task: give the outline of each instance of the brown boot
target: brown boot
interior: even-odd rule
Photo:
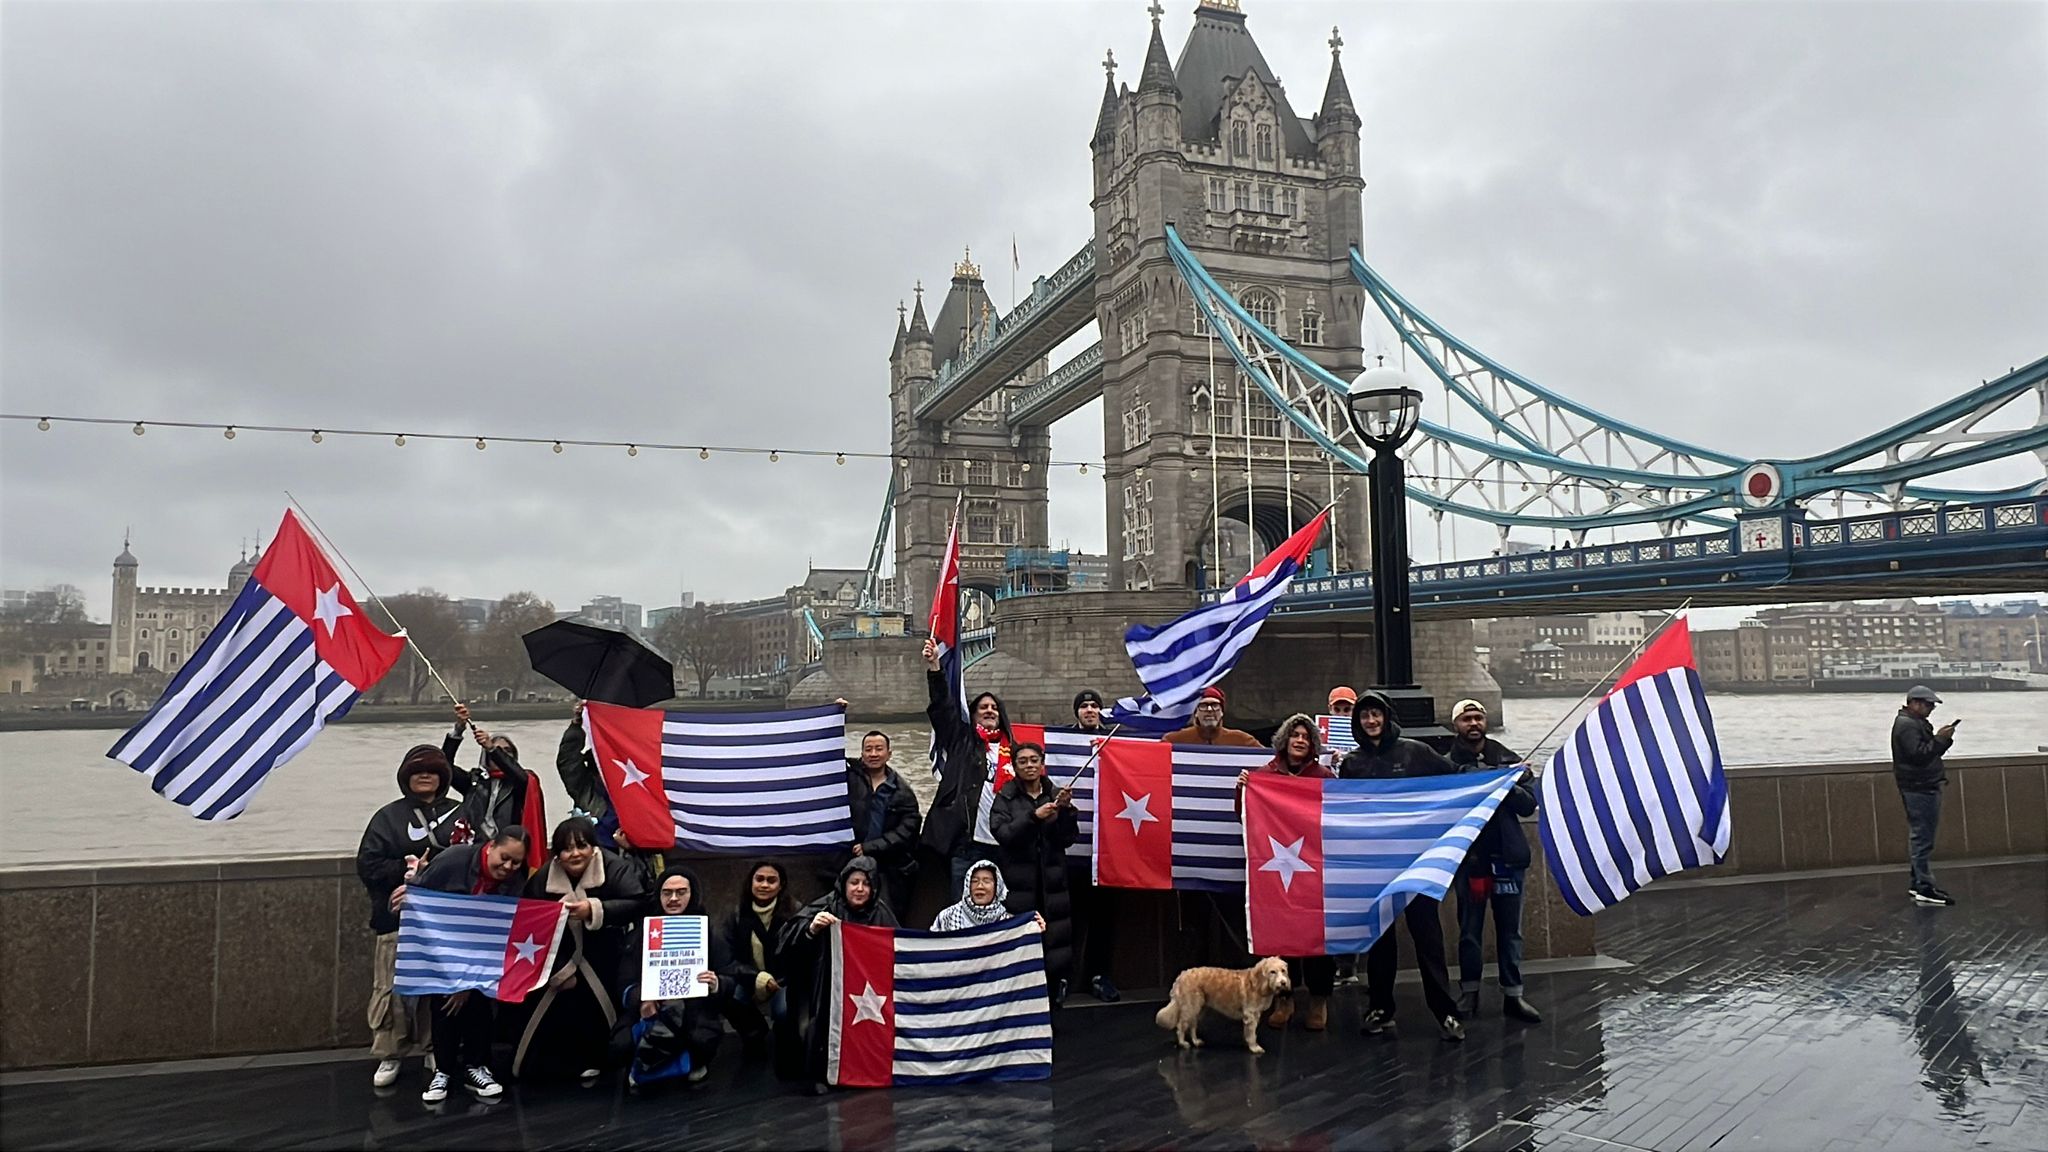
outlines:
[[[1327,1013],[1328,997],[1310,995],[1305,1025],[1307,1031],[1318,1032],[1325,1030],[1327,1022]]]
[[[1277,1029],[1285,1029],[1294,1015],[1294,996],[1290,993],[1276,1001],[1265,1021],[1268,1026]]]

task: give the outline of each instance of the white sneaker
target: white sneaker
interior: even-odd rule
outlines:
[[[448,1097],[450,1086],[450,1078],[448,1074],[441,1072],[436,1072],[432,1076],[427,1087],[423,1092],[421,1097],[423,1101],[430,1104],[442,1102]]]
[[[372,1078],[373,1086],[381,1088],[393,1085],[398,1079],[401,1067],[401,1061],[395,1058],[381,1060],[377,1065]]]
[[[473,1065],[465,1070],[465,1085],[481,1099],[494,1099],[502,1094],[503,1088],[494,1078],[488,1068]]]

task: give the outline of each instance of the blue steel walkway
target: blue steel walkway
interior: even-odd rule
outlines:
[[[1915,909],[1895,872],[1776,881],[1656,885],[1600,918],[1601,951],[1633,966],[1531,976],[1530,995],[1548,1014],[1535,1028],[1503,1022],[1490,992],[1464,1046],[1442,1044],[1426,1025],[1417,987],[1402,986],[1400,1034],[1367,1039],[1356,1032],[1358,989],[1340,989],[1331,1033],[1269,1033],[1263,1059],[1242,1052],[1229,1022],[1211,1018],[1204,1051],[1180,1055],[1150,1020],[1157,1003],[1075,1007],[1059,1018],[1056,1079],[1046,1085],[798,1096],[729,1048],[705,1087],[635,1099],[616,1086],[516,1086],[492,1106],[458,1095],[439,1114],[420,1104],[412,1068],[402,1090],[373,1091],[367,1060],[41,1081],[17,1074],[0,1086],[0,1144],[8,1148],[204,1147],[351,1148],[447,1147],[886,1148],[1364,1148],[1761,1150],[2041,1148],[2048,1139],[2048,863],[1942,868],[1959,908]]]

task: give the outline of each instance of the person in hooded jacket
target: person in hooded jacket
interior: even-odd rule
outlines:
[[[1476,1017],[1483,964],[1483,935],[1489,909],[1495,926],[1497,969],[1506,1015],[1530,1023],[1541,1022],[1540,1013],[1525,999],[1521,973],[1523,880],[1533,856],[1520,820],[1537,812],[1538,799],[1528,771],[1511,788],[1486,826],[1480,831],[1454,879],[1458,908],[1461,1017]],[[1523,757],[1487,735],[1488,715],[1482,703],[1469,699],[1459,701],[1452,710],[1452,724],[1457,737],[1447,755],[1462,772],[1524,764]]]
[[[896,928],[900,924],[880,893],[877,862],[871,857],[862,856],[851,859],[839,873],[833,890],[804,906],[779,932],[774,967],[795,986],[790,1003],[802,1013],[797,1025],[804,1044],[804,1074],[819,1095],[828,1090],[827,1074],[829,1030],[824,1024],[838,1006],[831,1003],[832,949],[827,946],[832,925],[844,923]]]
[[[732,957],[723,934],[710,930],[709,911],[695,870],[678,863],[663,874],[658,891],[643,910],[647,916],[706,916],[710,967],[697,977],[707,988],[704,996],[664,1000],[646,1000],[640,982],[645,945],[645,919],[634,924],[629,945],[623,952],[617,983],[624,990],[623,1011],[612,1032],[613,1055],[628,1064],[628,1084],[635,1087],[662,1076],[663,1070],[687,1066],[687,1080],[693,1084],[705,1079],[723,1033],[722,1009],[739,987]]]
[[[1403,778],[1455,774],[1458,769],[1450,760],[1419,741],[1403,737],[1391,700],[1379,690],[1368,690],[1359,698],[1351,719],[1357,747],[1340,765],[1339,776],[1346,779]],[[1413,946],[1427,1004],[1444,1041],[1462,1041],[1465,1034],[1450,987],[1437,899],[1415,894],[1401,913]],[[1365,1034],[1378,1035],[1392,1025],[1395,1007],[1394,981],[1399,961],[1395,931],[1388,929],[1367,953],[1368,1010],[1362,1023]]]
[[[1045,750],[1035,742],[1020,742],[1013,751],[1015,776],[996,797],[989,822],[999,846],[996,857],[1009,890],[1006,904],[1013,913],[1036,911],[1044,920],[1044,954],[1050,1003],[1056,1008],[1065,1000],[1072,962],[1071,902],[1065,867],[1066,851],[1078,839],[1078,814],[1072,802],[1072,790],[1060,789],[1045,776]]]
[[[455,704],[456,722],[441,748],[451,766],[457,765],[465,733],[469,733],[481,749],[479,766],[471,770],[453,767],[452,788],[463,795],[461,820],[470,841],[479,842],[493,838],[503,828],[523,824],[536,848],[546,833],[539,780],[520,764],[516,745],[507,737],[494,735],[474,725],[466,704]],[[537,869],[541,861],[535,857],[528,865]]]
[[[553,974],[525,1020],[514,1056],[514,1076],[551,1072],[579,1073],[587,1080],[600,1074],[619,1003],[618,990],[611,986],[618,972],[632,923],[645,912],[649,896],[643,875],[637,867],[597,844],[593,822],[577,816],[558,824],[551,842],[552,860],[527,880],[525,898],[560,901],[569,912],[566,930],[555,956]]]
[[[404,1056],[426,1054],[431,1041],[431,1024],[423,998],[398,996],[393,990],[397,949],[398,914],[391,906],[392,894],[419,863],[448,846],[455,827],[459,803],[447,795],[451,774],[447,758],[430,745],[419,745],[404,754],[396,774],[401,796],[376,811],[365,828],[356,857],[356,871],[367,890],[370,902],[370,927],[376,937],[373,954],[373,981],[367,1016],[372,1035],[371,1053],[379,1062],[372,1076],[375,1087],[387,1087],[396,1082]]]
[[[772,968],[779,931],[796,916],[796,905],[788,889],[786,870],[779,862],[764,859],[755,861],[747,871],[747,883],[731,914],[720,922],[717,929],[731,958],[736,987],[733,999],[724,1003],[726,1017],[741,1036],[746,1052],[756,1055],[764,1048],[772,1027],[779,1052],[795,1051],[788,1025],[788,991]]]
[[[1299,713],[1290,716],[1275,730],[1272,745],[1276,756],[1256,771],[1262,774],[1269,773],[1298,778],[1325,779],[1335,775],[1324,762],[1321,733],[1315,719]],[[1308,992],[1308,1008],[1303,1026],[1310,1031],[1323,1031],[1327,1026],[1328,1002],[1334,988],[1336,963],[1331,955],[1285,957],[1289,967],[1291,988]],[[1285,1029],[1295,1014],[1295,996],[1292,992],[1275,1003],[1265,1022],[1270,1028]],[[1244,792],[1252,772],[1239,772],[1235,805],[1242,818]]]
[[[941,759],[932,766],[940,780],[925,821],[922,842],[927,848],[950,861],[950,890],[959,890],[973,859],[995,855],[996,842],[989,826],[994,791],[989,783],[1010,770],[1015,743],[1005,705],[992,693],[982,692],[970,702],[968,719],[963,720],[943,674],[936,645],[928,638],[924,646],[929,697],[928,718]]]

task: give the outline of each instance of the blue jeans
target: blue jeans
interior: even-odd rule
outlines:
[[[1524,993],[1520,964],[1524,951],[1521,926],[1524,869],[1504,868],[1495,872],[1491,894],[1484,900],[1473,899],[1467,882],[1461,878],[1455,885],[1458,897],[1460,986],[1463,993],[1479,990],[1483,966],[1483,933],[1489,904],[1492,911],[1495,930],[1499,982],[1504,996],[1519,997]]]
[[[1931,890],[1934,886],[1930,862],[1940,815],[1942,796],[1940,791],[1912,791],[1900,789],[1909,831],[1909,856],[1913,889],[1922,891]]]

